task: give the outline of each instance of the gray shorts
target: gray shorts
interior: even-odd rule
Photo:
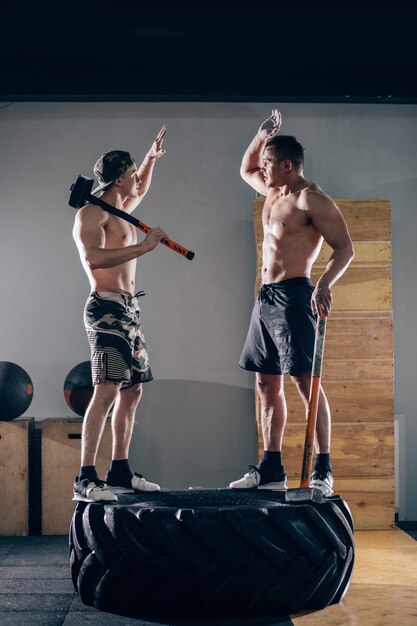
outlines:
[[[126,388],[138,383],[148,382],[153,379],[141,323],[138,299],[145,292],[140,292],[134,296],[107,292],[92,292],[87,300],[84,312],[84,321],[91,351],[92,375],[94,385],[98,384],[103,380],[110,380],[122,384],[122,388]]]
[[[285,374],[298,375],[311,370],[314,348],[316,319],[312,312],[310,301],[314,288],[310,279],[305,277],[298,277],[274,283],[262,285],[253,309],[250,325],[245,343],[239,363],[242,368],[251,371],[268,374]]]

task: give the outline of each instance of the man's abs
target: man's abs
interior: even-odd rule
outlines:
[[[261,280],[264,284],[277,282],[288,279],[298,277],[310,277],[312,266],[317,257],[321,247],[322,239],[315,230],[315,233],[301,231],[290,235],[283,233],[278,237],[274,234],[270,232],[266,232],[264,236],[263,247],[263,260],[262,265]]]
[[[88,268],[86,271],[90,282],[91,291],[104,291],[118,293],[124,293],[133,295],[135,291],[135,281],[136,259],[124,264],[110,268],[92,270]]]
[[[310,277],[312,266],[317,257],[321,247],[322,237],[313,225],[304,209],[300,207],[300,198],[294,194],[290,194],[287,198],[268,198],[264,205],[263,218],[263,228],[264,232],[263,247],[262,282],[266,284],[297,277]]]

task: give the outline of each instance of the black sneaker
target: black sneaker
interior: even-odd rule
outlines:
[[[125,493],[133,493],[136,491],[152,492],[161,490],[159,485],[146,480],[141,474],[129,472],[121,473],[117,473],[108,471],[105,478],[105,481],[114,493],[122,494]]]
[[[230,483],[229,488],[236,489],[287,490],[286,476],[286,472],[284,471],[277,476],[275,475],[272,477],[276,480],[271,480],[272,476],[271,475],[267,476],[266,473],[257,466],[250,465],[248,470],[251,470],[240,479]]]
[[[78,480],[80,479],[76,475],[74,482],[73,490],[74,500],[78,500],[90,502],[113,502],[118,500],[116,495],[108,489],[106,483],[100,480],[89,481],[89,479]]]
[[[333,491],[333,486],[334,480],[331,471],[325,471],[315,470],[311,477],[310,484],[310,488],[315,488],[319,489],[324,496],[328,496],[332,495]]]

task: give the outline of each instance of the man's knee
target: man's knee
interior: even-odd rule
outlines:
[[[271,375],[267,374],[257,373],[256,378],[257,388],[258,392],[261,397],[266,397],[278,394],[283,392],[283,377],[279,375]]]
[[[306,382],[310,382],[311,377],[311,373],[308,371],[297,374],[290,374],[290,377],[293,383],[298,384],[302,384]]]
[[[294,375],[290,375],[292,383],[296,385],[299,392],[303,394],[308,396],[310,388],[311,378],[311,372],[305,372],[300,374]]]
[[[112,381],[107,380],[103,380],[94,387],[94,399],[99,399],[105,401],[113,402],[116,398],[119,392],[121,385]]]
[[[142,383],[136,383],[131,386],[123,390],[122,390],[121,394],[123,402],[130,404],[138,404],[142,396],[143,391],[143,387]]]

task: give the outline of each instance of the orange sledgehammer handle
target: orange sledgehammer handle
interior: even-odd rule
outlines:
[[[314,439],[316,430],[318,406],[319,402],[321,377],[324,346],[327,318],[324,316],[320,316],[316,328],[314,352],[312,370],[308,410],[307,415],[307,423],[304,450],[303,463],[301,477],[300,488],[308,488],[312,469],[314,445]]]

